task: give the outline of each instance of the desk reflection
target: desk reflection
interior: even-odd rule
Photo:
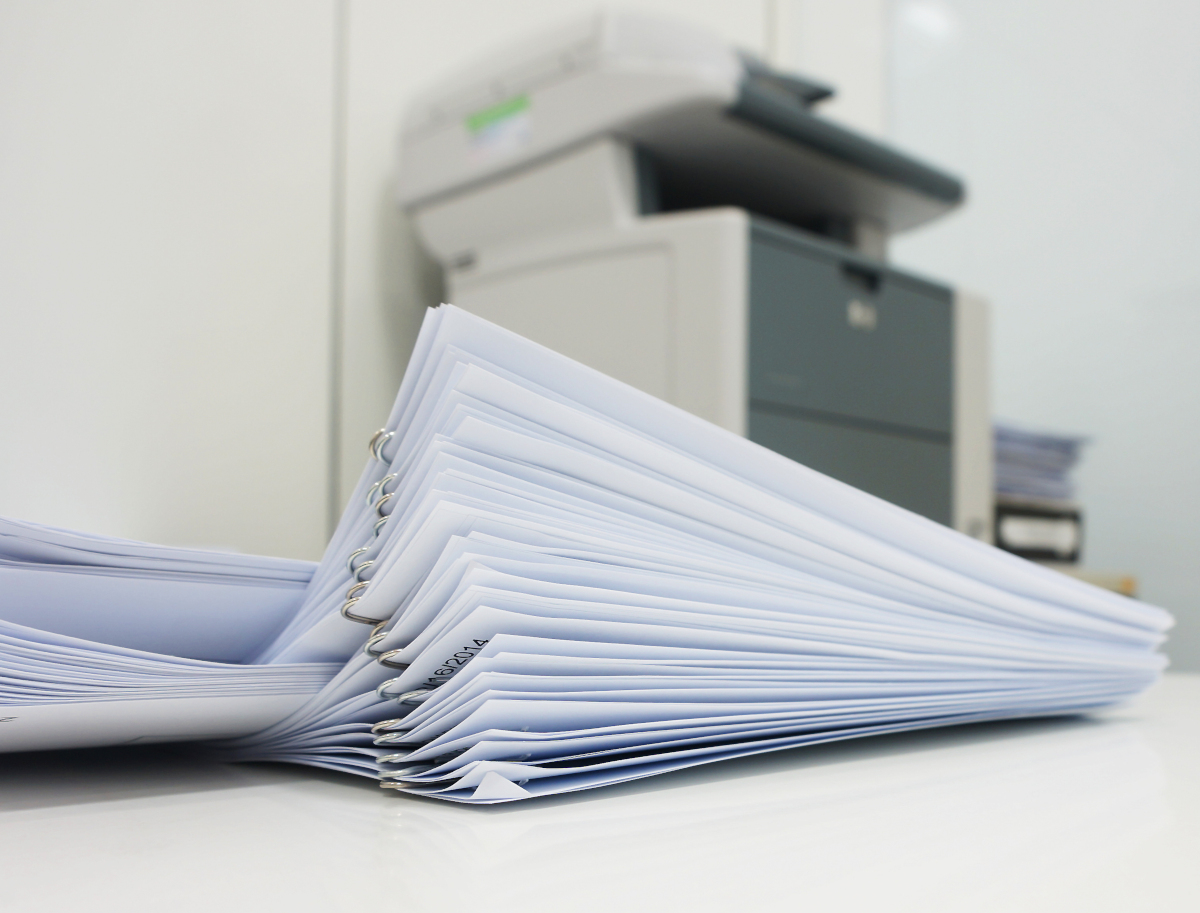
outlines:
[[[142,909],[172,894],[174,909],[213,909],[213,903],[295,910],[447,910],[467,902],[487,911],[729,909],[755,906],[908,910],[1013,909],[1030,905],[1044,886],[1100,869],[1162,828],[1167,819],[1161,763],[1135,723],[1068,719],[990,724],[821,746],[712,766],[604,790],[493,808],[460,807],[379,791],[370,781],[278,766],[212,764],[159,752],[30,756],[0,762],[0,850],[8,896],[38,900],[20,909],[53,909],[81,885],[106,885],[89,910]],[[220,877],[196,883],[199,869]]]
[[[1160,759],[1132,724],[1060,720],[971,727],[790,752],[775,758],[750,759],[605,796],[600,793],[523,809],[511,807],[488,812],[404,804],[383,827],[378,855],[382,881],[403,886],[400,897],[430,907],[465,874],[487,886],[492,910],[518,910],[530,897],[529,872],[538,873],[538,896],[573,897],[572,909],[606,909],[617,903],[642,909],[682,907],[729,909],[749,903],[779,905],[781,888],[789,888],[791,902],[898,909],[954,909],[1017,909],[1024,893],[1069,871],[1101,866],[1163,826],[1166,816]]]

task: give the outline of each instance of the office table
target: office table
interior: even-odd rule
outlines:
[[[6,913],[29,910],[134,911],[456,911],[827,910],[1200,910],[1200,674],[1169,674],[1162,683],[1131,704],[1089,717],[1000,723],[861,740],[721,764],[608,789],[493,808],[462,807],[383,791],[368,780],[279,765],[224,765],[155,746],[0,757],[0,905]]]

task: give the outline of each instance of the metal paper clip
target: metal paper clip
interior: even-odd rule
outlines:
[[[383,480],[378,480],[371,486],[366,494],[365,499],[368,506],[372,504],[375,493],[377,492]]]
[[[403,648],[383,652],[375,657],[380,664],[394,668],[405,669],[411,664],[393,662],[391,658],[403,652]]]
[[[376,655],[370,648],[386,637],[386,632],[381,631],[387,622],[383,621],[376,625],[363,647],[363,652],[375,659]],[[358,587],[365,584],[356,584],[351,591]]]
[[[370,730],[372,734],[378,734],[381,732],[387,732],[392,730],[389,730],[384,727],[394,726],[403,723],[403,718],[393,718],[391,719],[383,720],[373,725]]]
[[[397,478],[397,473],[389,473],[374,483],[368,491],[366,495],[366,503],[369,505],[373,504],[375,492],[385,490],[387,483]]]
[[[404,744],[409,730],[385,731],[383,734],[377,735],[373,741],[373,745],[377,747],[384,747],[399,744]]]
[[[386,429],[381,429],[372,436],[369,445],[369,449],[372,455],[380,462],[387,462],[382,453],[382,447],[395,435],[395,431],[390,431]]]
[[[387,622],[387,619],[380,619],[357,615],[349,610],[359,601],[360,597],[355,597],[346,601],[340,609],[340,613],[344,618],[358,623],[376,626],[383,622]]]
[[[434,765],[423,764],[403,768],[395,771],[380,772],[378,775],[380,779],[401,779],[422,773],[432,769]]]
[[[350,574],[355,574],[356,570],[353,563],[355,558],[359,555],[368,551],[371,546],[364,546],[357,549],[350,554],[347,559],[347,569]]]
[[[386,692],[387,687],[400,680],[397,676],[382,683],[376,689],[377,696],[383,700],[393,700],[399,703],[418,703],[428,698],[432,693],[432,689],[421,689],[405,692],[398,695],[393,695]]]

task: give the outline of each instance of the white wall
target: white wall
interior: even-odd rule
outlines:
[[[132,538],[316,558],[365,458],[365,442],[387,414],[425,307],[440,301],[440,281],[392,200],[395,140],[405,101],[414,88],[497,41],[596,5],[590,0],[444,0],[0,0],[0,514]],[[743,46],[764,51],[771,20],[769,0],[649,0],[635,5],[695,20]]]
[[[328,0],[177,0],[171,2],[6,0],[0,4],[0,514],[122,536],[314,557],[323,549],[328,472],[330,243],[333,129],[333,3]]]
[[[1200,6],[1189,0],[1008,0],[894,0],[890,134],[900,143],[946,164],[968,178],[970,202],[962,213],[894,245],[894,260],[984,290],[993,301],[996,413],[1042,426],[1092,434],[1079,475],[1085,513],[1085,564],[1137,574],[1143,597],[1176,612],[1179,623],[1166,648],[1177,668],[1200,669],[1200,484],[1195,473],[1200,444],[1200,41]]]
[[[883,136],[887,128],[888,98],[888,51],[890,40],[890,0],[775,0],[769,6],[768,51],[772,63],[825,81],[836,89],[835,97],[821,104],[821,114],[872,135]]]

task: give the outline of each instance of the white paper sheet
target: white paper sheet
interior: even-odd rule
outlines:
[[[1020,715],[1080,712],[1133,694],[1154,681],[1166,660],[1157,650],[1172,620],[1159,608],[1109,594],[1015,558],[805,468],[452,307],[428,314],[393,410],[320,565],[162,548],[0,520],[0,651],[1,747],[220,737],[209,746],[230,758],[291,761],[380,778],[386,787],[460,802],[489,803],[588,788],[751,753],[907,729]]]

